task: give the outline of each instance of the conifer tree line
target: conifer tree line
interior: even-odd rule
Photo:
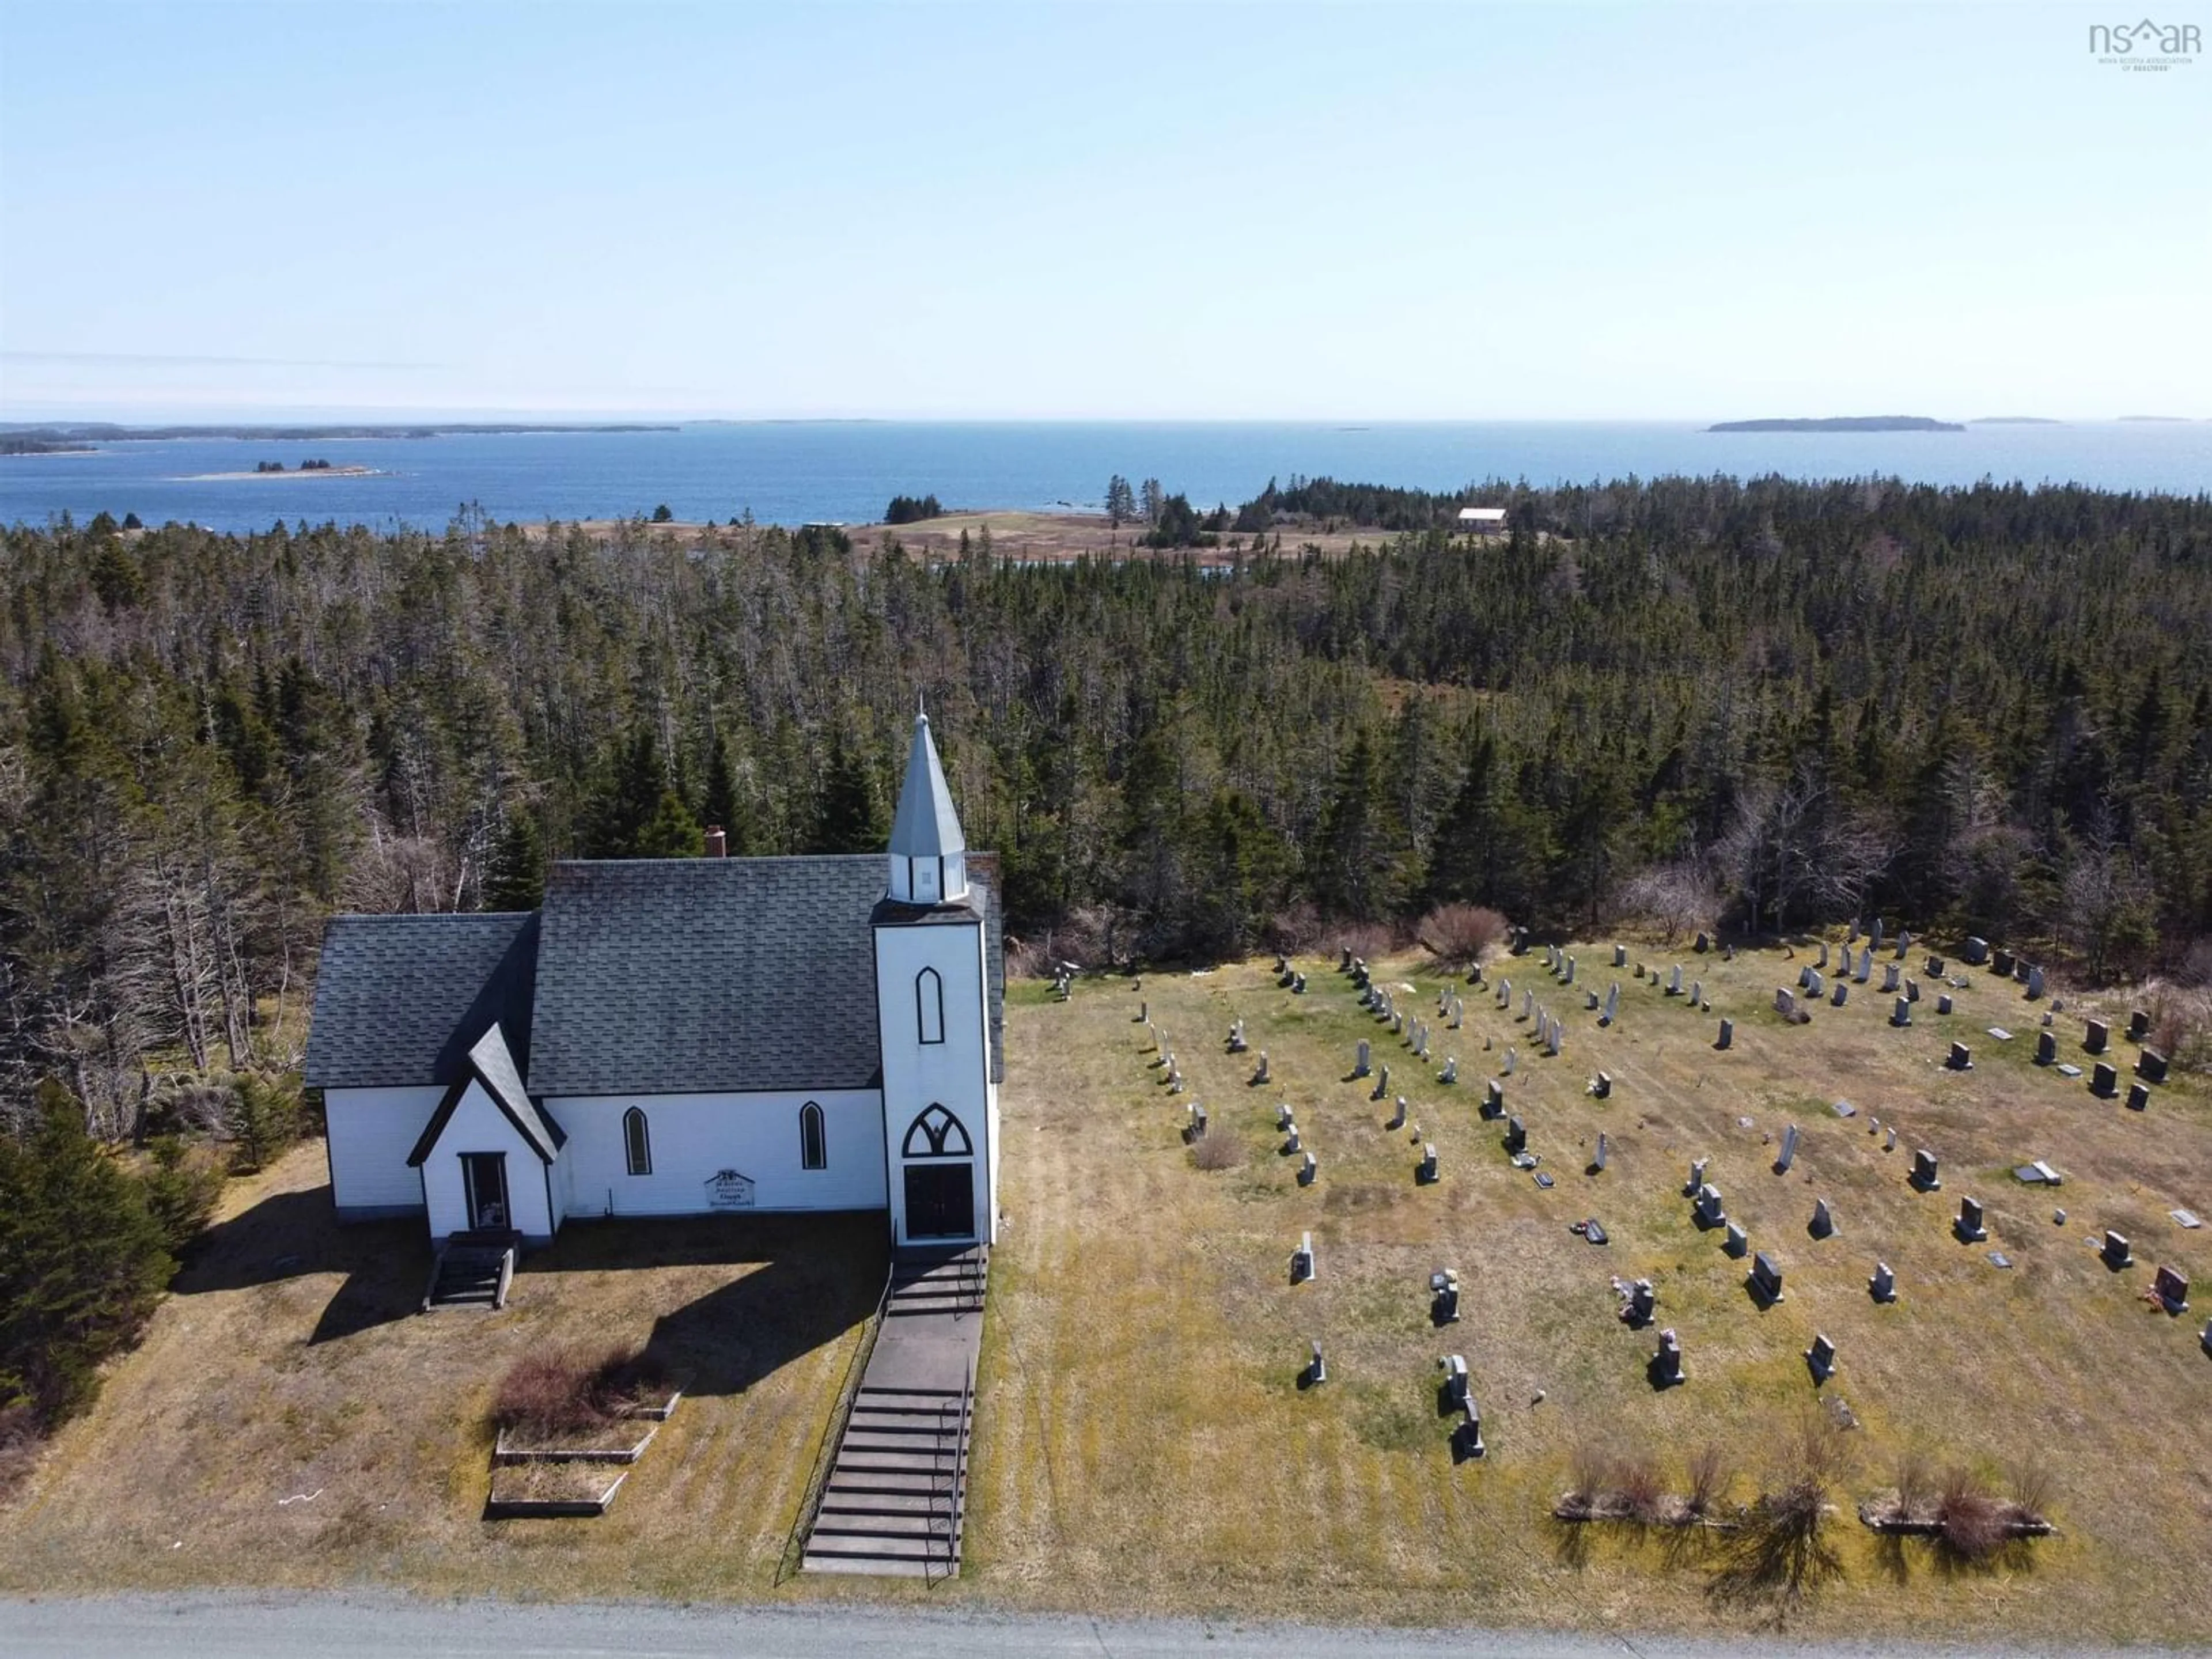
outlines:
[[[2212,501],[2091,491],[1674,478],[1554,490],[1509,489],[1511,534],[1476,546],[1448,533],[1449,498],[1302,482],[1246,507],[1215,568],[1170,553],[1042,566],[977,547],[944,562],[776,527],[500,526],[465,514],[442,535],[301,526],[246,536],[66,522],[0,538],[0,1102],[27,1132],[38,1081],[53,1077],[106,1139],[157,1133],[179,1076],[278,1072],[296,1059],[322,922],[331,912],[528,908],[556,856],[696,856],[711,823],[739,856],[880,848],[917,696],[926,700],[972,845],[1000,853],[1009,932],[1081,957],[1218,957],[1352,921],[1401,926],[1445,902],[1485,904],[1540,933],[1592,929],[1625,911],[1763,933],[1869,914],[2021,943],[2101,975],[2179,963],[2212,929]],[[1328,560],[1296,545],[1319,491],[1421,525]]]

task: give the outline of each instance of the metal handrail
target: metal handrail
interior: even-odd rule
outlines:
[[[803,1501],[779,1562],[773,1583],[780,1585],[798,1574],[803,1564],[805,1550],[825,1496],[827,1480],[850,1421],[859,1389],[882,1328],[893,1286],[897,1264],[888,1264],[885,1280],[860,1343],[857,1345],[841,1386],[838,1403],[819,1447]]]
[[[931,1520],[933,1534],[935,1529],[938,1494],[941,1491],[945,1499],[944,1577],[948,1580],[957,1573],[958,1564],[958,1544],[964,1500],[965,1463],[972,1398],[973,1366],[970,1361],[963,1366],[963,1384],[957,1407],[954,1432],[952,1479],[948,1487],[940,1479],[932,1496]],[[940,1407],[937,1455],[938,1471],[941,1474],[945,1453],[942,1425],[943,1414],[949,1407]],[[925,1582],[937,1582],[931,1573],[932,1558],[925,1558]]]

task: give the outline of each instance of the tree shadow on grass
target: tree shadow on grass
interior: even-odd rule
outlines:
[[[171,1288],[180,1297],[253,1288],[313,1274],[343,1273],[343,1279],[307,1340],[312,1345],[343,1338],[412,1313],[419,1307],[432,1255],[420,1217],[340,1225],[327,1184],[304,1190],[274,1193],[237,1215],[211,1225],[189,1249]]]

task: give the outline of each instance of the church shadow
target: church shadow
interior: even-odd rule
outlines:
[[[641,1356],[693,1395],[730,1395],[742,1393],[793,1361],[828,1345],[870,1318],[884,1285],[890,1260],[883,1213],[876,1212],[809,1216],[718,1216],[651,1220],[576,1221],[567,1224],[555,1245],[526,1258],[518,1271],[517,1297],[526,1294],[526,1278],[540,1272],[619,1271],[645,1267],[751,1265],[751,1270],[656,1319]]]
[[[186,1251],[171,1289],[180,1297],[253,1288],[312,1274],[343,1273],[343,1281],[325,1307],[308,1341],[311,1346],[347,1336],[414,1313],[419,1307],[432,1255],[419,1216],[340,1226],[327,1185],[312,1188],[273,1194],[242,1212],[210,1226]]]

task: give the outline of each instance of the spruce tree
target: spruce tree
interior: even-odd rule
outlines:
[[[842,730],[834,732],[815,828],[808,851],[817,854],[853,854],[881,852],[888,842],[888,830],[880,803],[864,761],[847,744]]]
[[[518,912],[536,909],[542,901],[546,872],[545,850],[533,814],[519,807],[508,811],[492,850],[483,885],[483,900],[485,909],[495,912]]]

